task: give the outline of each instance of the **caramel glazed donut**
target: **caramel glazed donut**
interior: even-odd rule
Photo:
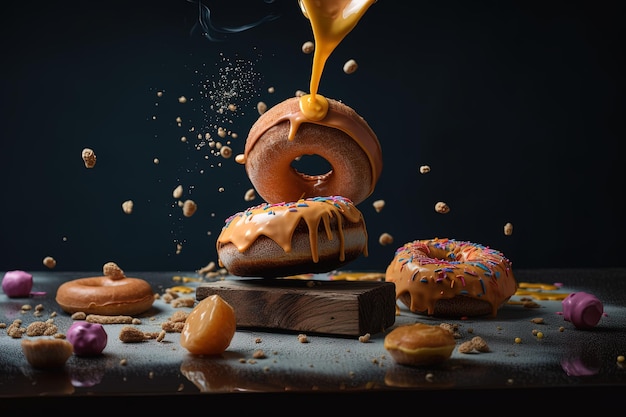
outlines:
[[[241,276],[269,278],[302,274],[327,272],[342,266],[355,259],[362,253],[368,256],[367,233],[363,216],[350,200],[341,196],[331,196],[302,199],[295,202],[274,204],[264,203],[235,214],[227,219],[216,243],[219,265],[226,268],[230,274]]]
[[[154,293],[149,283],[143,279],[126,277],[118,278],[113,278],[109,276],[99,276],[72,280],[61,284],[57,290],[56,301],[65,312],[72,314],[78,312],[83,312],[87,314],[110,315],[134,315],[147,311],[154,303]]]
[[[275,105],[260,116],[251,128],[245,146],[244,154],[237,157],[237,162],[245,165],[246,172],[258,195],[271,204],[291,201],[318,196],[344,196],[357,205],[371,195],[382,171],[382,151],[376,135],[362,117],[347,105],[329,98],[327,114],[321,120],[311,121],[301,112],[299,97],[293,97]],[[319,175],[309,175],[298,172],[291,163],[304,155],[316,155],[325,159],[332,167],[329,172]]]
[[[489,315],[495,317],[499,308],[515,294],[518,287],[511,268],[511,262],[500,252],[478,244],[450,239],[435,238],[428,240],[418,240],[408,243],[396,250],[395,256],[387,268],[385,280],[396,284],[396,297],[414,313],[436,316],[470,316]]]

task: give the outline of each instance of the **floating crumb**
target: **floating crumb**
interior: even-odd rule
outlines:
[[[183,189],[182,185],[178,185],[173,191],[172,194],[173,198],[178,199],[179,199],[182,197],[183,193]]]
[[[372,204],[374,208],[377,213],[381,212],[385,205],[385,200],[380,199],[373,202]]]
[[[359,336],[358,340],[362,343],[366,343],[370,341],[371,336],[370,333],[366,333],[366,334]]]
[[[269,92],[267,93],[273,94],[275,92],[275,88],[273,86],[269,86],[271,87],[268,87],[267,91]]]
[[[84,148],[81,155],[84,162],[85,167],[88,168],[92,168],[95,166],[96,162],[96,156],[93,150],[93,149],[88,148]]]
[[[384,232],[379,237],[379,244],[383,246],[385,246],[393,243],[394,239],[393,240],[393,236],[388,233]]]
[[[231,157],[232,155],[232,148],[231,148],[228,146],[222,146],[220,149],[220,154],[222,157],[227,159]]]
[[[159,158],[154,157],[156,158],[153,159],[153,163],[156,165],[158,165],[160,162]]]
[[[308,338],[306,334],[298,334],[297,338],[300,343],[307,343],[309,342]]]
[[[343,69],[344,73],[348,74],[352,74],[353,73],[358,69],[358,65],[356,61],[354,59],[350,59],[344,63]]]
[[[431,169],[429,165],[422,165],[421,167],[420,165],[419,171],[421,174],[425,174],[430,172]]]
[[[183,215],[186,217],[190,217],[196,212],[197,208],[197,204],[192,200],[188,199],[183,204]]]
[[[108,277],[115,280],[124,278],[125,276],[124,271],[114,262],[108,262],[103,265],[103,274]]]
[[[133,200],[127,200],[123,202],[121,206],[124,213],[127,214],[132,214],[134,206],[134,204]]]
[[[508,236],[512,235],[513,233],[513,224],[509,222],[504,225],[504,234]]]
[[[440,202],[442,201],[435,203],[435,211],[442,214],[446,214],[450,212],[450,207],[444,202]]]
[[[267,104],[264,102],[263,101],[259,101],[257,104],[257,110],[259,114],[260,115],[264,114],[267,110]]]
[[[303,43],[301,48],[303,53],[308,54],[312,53],[314,51],[315,47],[314,42],[310,41],[307,41]]]
[[[301,97],[307,94],[306,93],[306,92],[302,90],[297,90],[294,95],[296,96],[294,97]]]
[[[187,102],[187,98],[185,96],[181,96],[178,98],[178,102],[182,104],[186,103]]]
[[[43,258],[43,263],[47,268],[51,269],[55,268],[56,264],[56,260],[52,257],[51,256],[47,256]]]
[[[256,193],[255,189],[251,188],[249,189],[248,189],[244,195],[244,200],[247,201],[251,201],[255,199],[256,199]]]

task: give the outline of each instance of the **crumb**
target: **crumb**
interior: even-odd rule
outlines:
[[[33,307],[27,304],[21,306],[21,310],[24,312],[26,311],[30,311],[32,308]]]
[[[183,193],[183,189],[182,185],[179,185],[173,190],[172,195],[175,199],[179,199],[182,197]]]
[[[372,203],[372,204],[374,208],[377,213],[381,212],[385,205],[385,200],[384,200],[380,199],[382,200],[377,200]]]
[[[156,338],[157,343],[158,342],[162,342],[164,339],[166,335],[166,331],[165,330],[161,330]]]
[[[483,339],[479,336],[474,336],[471,340],[473,346],[475,350],[476,350],[483,353],[488,352],[490,351],[489,347],[485,340]]]
[[[308,338],[306,334],[299,334],[297,337],[299,342],[302,343],[307,343],[309,342]]]
[[[266,358],[264,351],[259,349],[253,352],[253,358],[257,359],[261,359]]]
[[[539,324],[544,324],[544,319],[542,318],[534,318],[530,320],[532,323]]]
[[[474,351],[474,347],[472,342],[470,341],[465,341],[458,346],[458,352],[461,353],[467,354],[472,352]]]
[[[512,223],[509,222],[504,225],[504,234],[508,236],[513,234],[513,227]]]
[[[445,202],[437,202],[435,205],[435,211],[442,214],[446,214],[450,212],[451,209],[450,208]]]
[[[187,318],[189,314],[188,312],[184,311],[176,311],[167,319],[173,322],[184,322]]]
[[[362,343],[366,343],[370,341],[371,336],[370,333],[366,333],[365,335],[359,336],[358,340]]]
[[[539,304],[533,301],[526,301],[522,304],[524,308],[539,308],[540,306]]]
[[[23,335],[28,330],[24,327],[22,327],[22,320],[18,319],[16,319],[8,326],[7,331],[7,335],[13,338],[21,338]]]
[[[244,195],[244,200],[247,201],[252,201],[256,199],[256,192],[253,188],[249,188]]]
[[[394,239],[393,240],[393,236],[388,233],[384,232],[386,233],[382,233],[379,237],[379,243],[381,246],[385,246],[393,243]]]
[[[262,339],[258,337],[255,339],[255,343],[258,344],[262,342]]]
[[[187,307],[193,307],[195,303],[195,299],[190,297],[181,297],[176,299],[171,302],[172,307],[176,308]]]
[[[426,165],[421,165],[419,169],[420,173],[423,174],[429,173],[431,169],[430,166]]]
[[[127,214],[132,214],[134,206],[134,204],[133,200],[126,200],[124,201],[123,201],[121,206],[124,213]]]
[[[344,73],[349,74],[355,73],[358,68],[358,64],[354,59],[350,59],[344,63],[343,69]]]
[[[259,114],[260,115],[264,114],[267,110],[267,104],[262,101],[259,101],[257,104],[257,110]]]
[[[71,317],[74,320],[85,320],[87,315],[83,312],[76,312],[72,314]]]
[[[27,326],[26,331],[26,335],[31,337],[48,335],[47,336],[53,335],[58,332],[58,327],[54,324],[41,321],[35,321]]]
[[[232,148],[231,148],[228,146],[222,146],[219,151],[219,152],[222,157],[227,159],[231,157],[232,155]]]
[[[114,262],[108,262],[103,265],[103,274],[108,277],[115,280],[124,278],[125,276],[124,271]]]
[[[124,326],[121,330],[119,335],[119,339],[124,343],[135,343],[144,341],[147,338],[143,331],[131,326]]]
[[[166,321],[161,324],[161,328],[165,331],[169,333],[175,332],[180,333],[182,332],[185,323]]]
[[[186,217],[190,217],[196,212],[197,208],[197,204],[192,200],[188,199],[183,204],[183,215]]]
[[[81,155],[84,162],[85,167],[88,168],[92,168],[95,166],[96,162],[96,156],[93,150],[89,148],[84,148],[82,151]]]
[[[205,275],[206,274],[215,270],[216,266],[216,263],[212,261],[208,263],[208,264],[201,268],[197,270],[197,273]]]
[[[126,366],[128,363],[127,359],[124,358],[120,360],[119,364],[122,366]]]
[[[301,49],[303,53],[308,54],[312,53],[313,52],[315,47],[314,42],[310,41],[307,41],[303,43]]]
[[[45,256],[43,260],[43,265],[50,269],[51,269],[55,268],[56,264],[56,260],[53,257],[49,256]]]
[[[133,322],[133,318],[130,316],[120,315],[116,316],[98,315],[94,314],[90,314],[86,316],[86,321],[91,323],[106,324],[130,324]]]

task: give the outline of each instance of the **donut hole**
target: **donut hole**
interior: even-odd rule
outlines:
[[[302,155],[294,159],[291,163],[291,167],[300,175],[306,178],[318,178],[322,180],[328,177],[332,172],[333,168],[329,161],[317,154],[305,154],[307,155]]]

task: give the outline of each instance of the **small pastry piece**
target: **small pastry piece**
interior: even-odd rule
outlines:
[[[73,346],[69,341],[62,339],[39,339],[35,340],[27,339],[23,339],[21,343],[22,350],[27,360],[32,367],[37,368],[62,368],[73,352]]]
[[[495,317],[499,308],[517,291],[517,284],[511,268],[511,262],[501,253],[484,245],[450,239],[436,239],[418,240],[408,243],[396,250],[395,256],[387,268],[385,280],[396,284],[396,297],[414,313],[436,316],[471,316],[488,315]]]
[[[101,324],[82,321],[75,321],[66,332],[66,338],[73,346],[74,353],[79,356],[95,356],[101,354],[107,344],[108,338],[107,334],[104,328]]]
[[[405,365],[414,366],[440,363],[448,359],[451,355],[456,345],[456,342],[452,333],[448,330],[440,326],[415,323],[416,324],[403,325],[396,328],[386,335],[384,341],[384,347],[390,354],[397,363]]]
[[[604,312],[602,303],[598,298],[591,294],[584,292],[575,292],[570,294],[564,299],[562,301],[564,319],[574,324],[575,327],[579,329],[588,329],[592,328],[598,323]]]
[[[2,282],[2,289],[7,296],[11,298],[20,298],[29,296],[33,286],[33,275],[21,270],[14,270],[12,271],[7,271],[4,276]]]
[[[232,275],[269,278],[311,273],[325,273],[344,265],[362,255],[367,256],[367,232],[362,214],[349,199],[339,196],[331,196],[303,199],[294,202],[277,204],[261,204],[229,217],[218,238],[216,245],[220,266],[225,267]]]

